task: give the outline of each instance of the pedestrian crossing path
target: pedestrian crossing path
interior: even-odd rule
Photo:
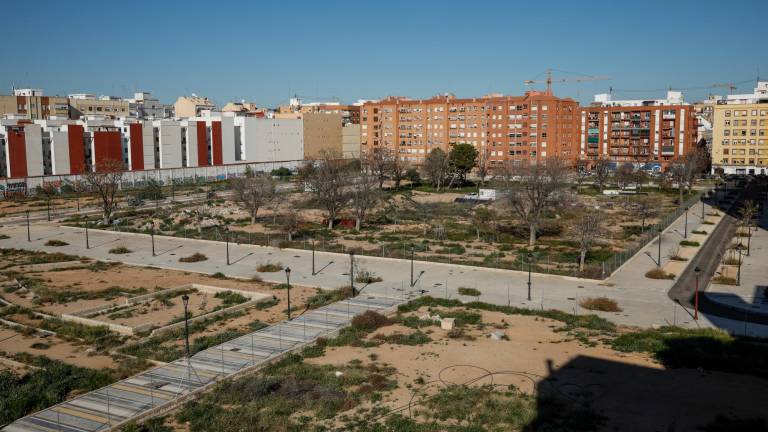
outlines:
[[[399,298],[363,294],[309,311],[291,320],[278,323],[199,352],[189,358],[184,358],[143,372],[110,385],[79,396],[17,420],[1,430],[8,432],[47,432],[51,431],[80,432],[106,431],[117,425],[155,409],[172,403],[188,394],[250,367],[261,364],[322,336],[329,335],[348,325],[354,316],[369,310],[381,311],[397,306],[418,293],[404,291]]]

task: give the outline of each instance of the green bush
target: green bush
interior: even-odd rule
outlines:
[[[682,246],[687,246],[696,247],[700,246],[700,243],[695,241],[692,241],[684,240],[680,242],[681,247]]]
[[[474,297],[478,297],[482,294],[481,293],[480,291],[474,288],[463,287],[459,287],[457,291],[459,295],[469,296]]]
[[[653,279],[670,279],[670,280],[675,278],[675,274],[665,272],[663,269],[659,268],[655,268],[649,271],[644,275],[648,278]]]
[[[114,254],[127,254],[133,252],[127,248],[123,246],[118,246],[120,247],[116,247],[109,250],[109,253]]]
[[[55,247],[66,246],[70,244],[67,242],[55,239],[50,239],[52,240],[48,240],[45,244],[45,246],[50,246]]]
[[[222,300],[222,306],[228,307],[246,302],[248,298],[238,293],[230,291],[225,291],[223,292],[219,292],[214,295],[214,299],[215,298]]]

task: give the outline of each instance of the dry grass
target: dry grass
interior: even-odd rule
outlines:
[[[284,269],[283,265],[280,263],[263,263],[265,264],[260,264],[257,268],[258,273],[259,272],[276,272],[280,271]]]
[[[592,310],[607,312],[621,312],[623,309],[619,307],[617,302],[615,300],[604,297],[588,297],[580,300],[580,306],[585,309]]]
[[[179,262],[191,263],[204,261],[207,260],[207,256],[203,254],[199,253],[193,253],[195,254],[185,257],[183,257],[179,258]]]
[[[663,270],[659,268],[654,268],[646,273],[645,275],[647,278],[656,279],[673,279],[675,278],[674,274],[668,273]]]
[[[713,278],[712,277],[712,282],[717,284],[730,285],[736,285],[736,279],[731,277],[724,276],[720,275],[722,276],[717,276]]]
[[[131,250],[123,246],[119,246],[121,247],[116,247],[109,250],[109,253],[114,254],[127,254],[132,252]]]

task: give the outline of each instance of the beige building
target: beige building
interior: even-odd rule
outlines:
[[[242,101],[244,102],[229,102],[222,108],[221,112],[229,112],[244,116],[253,117],[265,117],[266,111],[262,108],[258,108],[256,104]]]
[[[202,111],[207,110],[215,110],[216,107],[214,103],[206,97],[201,97],[192,95],[194,96],[180,96],[174,104],[175,116],[181,118],[188,118],[200,116]]]
[[[69,117],[72,119],[79,119],[86,116],[93,115],[105,116],[109,118],[113,118],[128,117],[130,102],[121,98],[106,96],[101,96],[97,98],[95,95],[87,94],[71,94],[69,97]]]
[[[319,157],[324,149],[325,150],[341,155],[343,153],[342,134],[342,114],[305,113],[300,115],[303,121],[304,147],[304,158],[311,158]]]
[[[0,95],[0,116],[9,115],[35,120],[42,119],[47,119],[51,117],[66,118],[69,114],[69,104],[66,97],[54,96],[44,96],[42,90],[38,89],[15,89],[13,95]]]
[[[359,124],[348,123],[343,126],[342,131],[342,151],[344,158],[352,159],[356,159],[360,157],[360,151],[361,141],[360,132],[361,128]]]
[[[768,174],[768,82],[760,82],[752,95],[730,95],[715,104],[713,110],[712,141],[712,169],[714,173],[720,171],[727,174]]]

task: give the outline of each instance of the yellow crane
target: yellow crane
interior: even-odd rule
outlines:
[[[547,75],[547,79],[533,80],[525,80],[524,83],[527,86],[537,83],[547,83],[547,88],[546,93],[550,95],[552,94],[552,83],[575,83],[593,81],[609,80],[611,77],[603,76],[599,76],[587,75],[567,77],[557,77],[553,78],[552,73],[553,69],[547,69],[546,73]]]

